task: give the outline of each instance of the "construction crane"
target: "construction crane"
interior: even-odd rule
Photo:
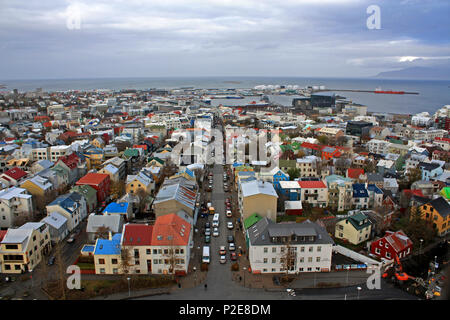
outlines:
[[[396,254],[392,263],[393,265],[388,266],[382,276],[384,278],[400,287],[408,292],[413,293],[418,296],[425,296],[426,299],[430,299],[436,296],[441,296],[439,291],[435,284],[434,271],[435,264],[431,262],[430,264],[430,268],[428,271],[428,277],[427,281],[419,277],[415,277],[407,274],[404,270],[399,258]]]

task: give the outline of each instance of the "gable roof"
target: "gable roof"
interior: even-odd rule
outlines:
[[[109,178],[109,175],[107,174],[95,173],[87,173],[86,175],[79,179],[76,183],[78,185],[80,184],[97,185],[101,184],[104,180]]]
[[[365,186],[365,184],[354,184],[352,185],[353,189],[353,197],[357,198],[368,197],[368,192]]]
[[[108,228],[111,232],[116,233],[120,232],[123,221],[123,217],[120,215],[97,215],[93,213],[89,215],[87,224],[86,228],[86,232],[97,232],[97,228],[103,227]]]
[[[77,155],[76,153],[72,153],[72,154],[59,157],[57,164],[60,162],[62,162],[68,167],[72,170],[76,168],[80,159]]]
[[[445,218],[446,217],[450,214],[450,206],[448,202],[442,197],[439,197],[429,202],[428,204],[433,206],[433,207],[439,214],[440,215]]]
[[[27,174],[26,172],[21,169],[17,167],[13,167],[2,174],[9,176],[7,177],[10,177],[14,179],[14,180],[18,180],[26,176]]]
[[[254,180],[247,182],[243,182],[241,185],[241,189],[243,197],[248,197],[253,196],[258,194],[262,194],[277,197],[278,199],[278,195],[275,190],[273,186],[271,183],[258,180]]]
[[[412,245],[412,242],[402,230],[400,230],[396,232],[387,231],[385,237],[383,237],[384,240],[390,244],[393,249],[397,252],[400,252],[407,248],[407,247]]]
[[[191,229],[191,225],[186,221],[184,219],[173,213],[165,215],[159,216],[156,220],[153,229],[152,238],[151,242],[153,246],[185,246],[189,244],[189,241]]]
[[[153,230],[154,226],[143,224],[126,224],[123,229],[122,245],[127,246],[150,246],[152,243],[152,238]]]
[[[349,168],[348,170],[347,168],[347,176],[352,179],[357,179],[361,176],[359,175],[364,175],[364,169],[353,168]]]

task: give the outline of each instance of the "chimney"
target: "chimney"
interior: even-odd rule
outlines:
[[[112,233],[110,230],[109,233],[108,239],[111,240],[112,240]]]

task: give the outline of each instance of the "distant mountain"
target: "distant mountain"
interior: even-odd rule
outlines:
[[[399,70],[394,71],[382,72],[375,76],[377,78],[408,79],[431,80],[433,79],[436,80],[450,80],[450,67],[446,66],[441,67],[411,67]]]

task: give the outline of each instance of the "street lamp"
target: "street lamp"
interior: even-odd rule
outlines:
[[[245,270],[246,272],[246,267],[243,267],[244,275],[244,288],[246,285],[246,273]]]
[[[347,267],[346,283],[348,286],[349,278],[349,274],[350,266]]]
[[[420,244],[419,255],[421,255],[422,245],[422,244],[424,240],[422,239],[420,239]]]
[[[361,292],[362,288],[358,286],[357,288],[358,292],[358,296],[357,298],[359,301],[360,290]]]
[[[31,284],[31,289],[33,286],[33,278],[32,274],[33,270],[31,269],[28,271],[30,272]]]
[[[127,278],[128,282],[129,296],[130,298],[131,296],[130,281],[132,279],[129,277]]]

